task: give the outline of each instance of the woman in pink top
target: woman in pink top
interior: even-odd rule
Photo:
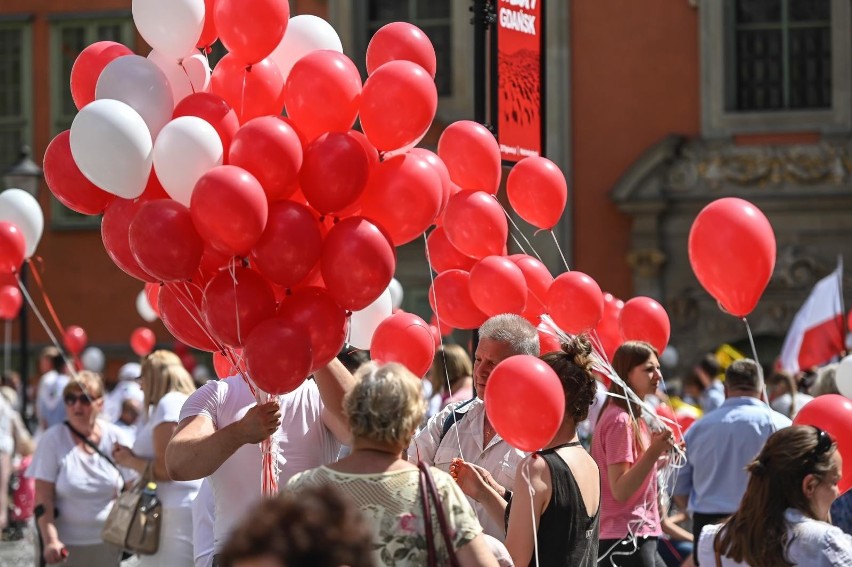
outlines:
[[[593,437],[591,452],[600,469],[602,486],[600,524],[599,565],[607,567],[665,567],[657,551],[657,537],[662,533],[658,505],[658,492],[656,479],[657,461],[671,446],[671,432],[667,430],[652,433],[641,416],[641,408],[632,401],[628,407],[623,388],[613,383],[610,388],[610,396],[600,415]],[[630,341],[620,346],[613,357],[612,367],[641,400],[655,392],[662,378],[657,352],[648,342]]]

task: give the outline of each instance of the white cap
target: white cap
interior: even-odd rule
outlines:
[[[135,380],[139,378],[141,374],[141,364],[133,362],[129,362],[120,367],[118,374],[118,379],[122,381],[129,380]]]

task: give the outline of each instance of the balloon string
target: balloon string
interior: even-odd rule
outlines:
[[[746,317],[742,317],[742,321],[744,322],[753,356],[753,360],[755,361],[762,388],[762,394],[764,402],[769,406],[769,401],[764,378],[763,368],[759,360],[753,335],[750,326]]]
[[[565,256],[561,248],[557,238],[552,228],[549,231],[552,237],[556,247],[559,253],[565,267],[567,271],[571,271]]]
[[[196,92],[192,79],[189,74],[183,63],[184,59],[181,59],[179,64],[189,82],[192,93],[193,94],[197,93]],[[176,105],[180,101],[175,101]],[[208,69],[209,67],[209,59],[208,61]]]
[[[236,328],[238,343],[242,345],[243,341],[241,335],[240,317],[238,301],[236,269],[236,259],[231,257],[228,267],[229,273],[232,279],[234,295]]]
[[[435,280],[426,234],[423,233],[425,251],[431,283],[430,292],[432,294],[435,311],[435,316],[438,323],[438,332],[440,344],[440,348],[444,364],[445,379],[450,397],[453,395],[452,388],[449,377],[445,351],[444,347],[443,336],[441,329],[441,321],[438,302],[434,284]],[[461,459],[465,461],[460,441],[459,427],[454,427]],[[452,412],[453,425],[456,425],[458,420],[455,411]],[[441,392],[438,392],[439,397]]]
[[[209,340],[220,350],[224,349],[224,346],[211,335],[206,326],[201,319],[200,310],[197,315],[187,305],[187,303],[198,309],[192,300],[188,282],[183,282],[186,289],[182,290],[178,287],[176,282],[174,287],[172,288],[174,295],[178,302],[184,309],[190,317],[202,331]],[[180,291],[185,291],[186,294],[182,299]]]
[[[242,119],[244,113],[245,95],[248,73],[251,72],[251,66],[249,66],[245,69],[242,84],[240,100],[240,112],[239,117]]]
[[[11,343],[12,323],[12,319],[5,320],[4,339],[4,372],[7,373],[11,371]]]
[[[35,281],[39,292],[59,332],[64,336],[65,332],[65,328],[61,323],[51,301],[44,288],[42,280],[38,270],[35,269],[31,262],[26,262],[29,266],[30,271],[33,275]]]
[[[540,256],[532,244],[514,220],[510,214],[503,205],[499,203],[499,200],[497,200],[496,196],[492,195],[492,196],[500,205],[505,215],[514,228],[521,236],[528,245],[537,259],[542,260]]]

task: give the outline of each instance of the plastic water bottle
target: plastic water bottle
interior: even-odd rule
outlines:
[[[159,506],[160,502],[156,492],[157,484],[150,480],[142,491],[142,506],[147,510],[149,510]]]

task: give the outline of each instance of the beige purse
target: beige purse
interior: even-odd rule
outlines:
[[[156,494],[156,485],[152,482],[151,465],[149,464],[136,486],[123,492],[117,497],[107,518],[101,535],[104,541],[134,553],[149,555],[156,553],[159,545],[162,516],[162,506]]]

